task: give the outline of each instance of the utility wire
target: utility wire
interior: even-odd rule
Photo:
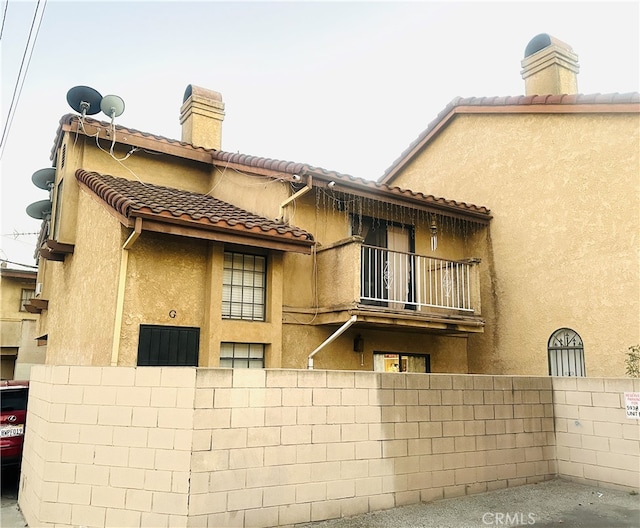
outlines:
[[[29,265],[16,262],[4,259],[0,259],[0,262],[22,266],[31,268],[35,269],[39,268],[37,266]]]
[[[24,83],[39,31],[46,6],[46,0],[42,0],[43,7],[40,11],[41,0],[38,0],[34,14],[27,42],[21,63],[9,110],[0,142],[0,158],[2,158],[17,105]],[[36,30],[34,36],[34,27],[38,18],[38,13],[40,14]]]
[[[7,0],[4,3],[4,7],[2,20],[2,24],[0,30],[0,41],[1,41],[4,30],[5,23],[8,6],[9,1]]]

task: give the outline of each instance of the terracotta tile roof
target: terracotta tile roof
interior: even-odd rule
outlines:
[[[488,114],[492,109],[498,113],[501,107],[510,107],[517,112],[528,113],[540,111],[547,113],[550,107],[557,106],[559,112],[568,112],[580,104],[580,110],[585,112],[594,111],[604,112],[602,105],[638,105],[640,101],[640,92],[631,92],[622,94],[618,93],[600,94],[570,94],[552,95],[506,96],[455,98],[447,105],[427,127],[401,154],[384,173],[378,181],[383,183],[389,181],[397,171],[399,167],[407,161],[413,151],[424,143],[449,119],[457,113],[463,113],[466,107],[487,107]],[[640,105],[635,111],[640,112]]]
[[[120,178],[79,169],[76,173],[76,178],[116,211],[128,219],[141,216],[161,221],[179,221],[201,229],[209,229],[213,228],[243,232],[248,235],[257,233],[266,236],[312,244],[313,236],[309,233],[294,226],[276,222],[244,210],[228,203],[207,195]]]
[[[259,169],[263,171],[271,171],[276,175],[311,175],[314,179],[326,182],[334,181],[354,190],[367,191],[375,194],[377,198],[383,201],[389,198],[421,203],[439,210],[454,212],[464,215],[470,215],[476,218],[484,217],[489,221],[490,213],[488,208],[400,188],[334,171],[302,163],[229,152],[201,147],[195,147],[191,144],[117,125],[116,130],[120,136],[134,136],[148,138],[161,144],[179,146],[187,152],[191,151],[207,155],[210,163],[215,164],[234,164],[251,169]],[[56,150],[61,138],[63,127],[79,119],[76,114],[67,114],[61,118],[52,155],[54,160]],[[85,124],[107,129],[111,124],[85,117]]]

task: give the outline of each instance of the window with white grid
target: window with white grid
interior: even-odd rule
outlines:
[[[230,252],[224,252],[222,304],[222,318],[227,319],[235,319],[261,321],[265,321],[266,277],[266,258],[262,256]]]
[[[240,343],[222,342],[220,350],[220,367],[233,368],[264,368],[264,354],[265,348],[264,344],[248,343]]]

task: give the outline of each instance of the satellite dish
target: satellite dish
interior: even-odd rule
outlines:
[[[124,112],[125,106],[123,99],[116,95],[107,95],[102,98],[100,105],[101,111],[112,119],[119,116]]]
[[[41,189],[45,190],[49,190],[51,184],[55,181],[56,168],[45,168],[35,171],[32,176],[32,181],[35,186]]]
[[[102,98],[101,94],[94,89],[86,86],[77,86],[70,89],[67,93],[67,103],[75,110],[83,115],[92,115],[97,114],[100,110],[100,106]]]
[[[43,200],[32,203],[26,209],[26,213],[31,217],[37,219],[43,219],[47,216],[51,214],[52,209],[52,205],[51,201],[47,200]]]

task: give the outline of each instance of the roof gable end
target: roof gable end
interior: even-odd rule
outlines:
[[[380,177],[378,182],[389,184],[400,171],[441,131],[459,114],[488,113],[575,113],[640,112],[640,93],[636,92],[629,93],[589,94],[532,95],[455,98],[448,104],[416,139],[412,142]]]

